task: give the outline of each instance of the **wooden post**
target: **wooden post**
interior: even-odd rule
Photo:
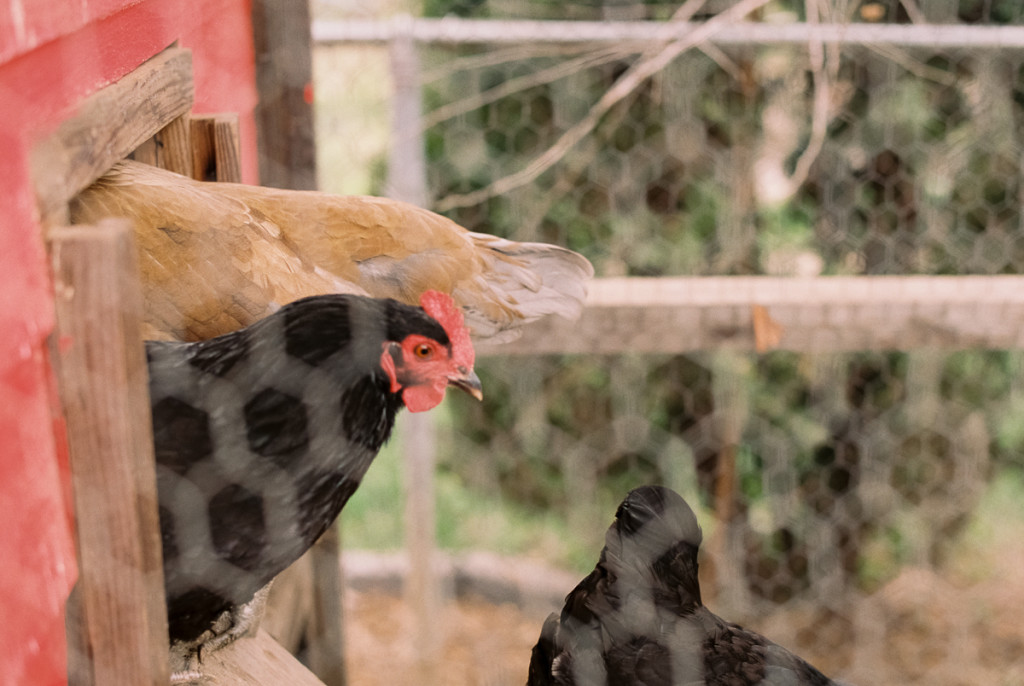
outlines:
[[[715,587],[732,589],[728,598],[718,597],[720,606],[736,608],[750,607],[745,594],[744,574],[740,560],[740,534],[735,506],[738,494],[737,458],[749,412],[746,390],[750,385],[749,360],[740,353],[729,351],[712,353],[713,387],[715,414],[715,434],[719,449],[714,485],[714,515],[720,525],[709,539],[707,546],[710,557],[715,560]]]
[[[195,117],[191,121],[192,150],[190,158],[191,168],[190,175],[194,178],[205,181],[241,183],[240,146],[237,115],[232,113]]]
[[[192,117],[189,122],[190,137],[192,142],[190,154],[188,175],[193,178],[204,181],[217,181],[216,157],[215,150],[214,123],[212,117]]]
[[[259,94],[259,103],[255,110],[260,179],[261,185],[309,191],[317,187],[312,102],[312,65],[310,15],[306,0],[252,0],[252,15],[256,60],[256,81]]]
[[[153,137],[157,154],[152,164],[176,173],[188,176],[193,175],[192,138],[192,133],[189,114],[185,114],[173,120]]]
[[[255,110],[260,183],[265,186],[302,190],[317,189],[314,121],[312,105],[312,55],[311,22],[308,4],[305,0],[252,0],[252,17],[256,65],[256,82],[260,100]],[[312,616],[305,624],[311,670],[328,686],[345,685],[340,544],[338,532],[332,527],[310,552],[315,601]]]
[[[216,181],[241,183],[241,149],[238,114],[230,113],[215,116],[213,126],[215,160],[216,168]]]
[[[406,413],[401,420],[405,494],[405,542],[409,565],[404,589],[406,601],[412,607],[415,623],[413,640],[420,669],[419,680],[424,683],[438,683],[436,656],[442,642],[443,630],[438,618],[441,596],[439,579],[434,567],[436,554],[435,491],[434,477],[436,444],[434,420],[430,413],[418,414]],[[419,58],[411,33],[399,32],[391,43],[390,57],[394,87],[392,133],[388,183],[390,197],[426,207],[427,199],[425,160],[420,129],[421,108]]]
[[[164,598],[155,472],[145,359],[140,332],[141,302],[133,234],[129,222],[109,219],[96,225],[53,229],[50,234],[57,309],[56,363],[69,446],[80,574],[75,591],[80,621],[70,627],[70,647],[83,652],[69,659],[71,684],[131,684],[164,686],[169,679],[167,619]]]
[[[343,645],[343,580],[340,570],[340,539],[336,523],[328,529],[316,544],[307,553],[311,561],[312,593],[312,608],[306,628],[307,658],[310,670],[322,681],[329,686],[344,686],[346,679]]]

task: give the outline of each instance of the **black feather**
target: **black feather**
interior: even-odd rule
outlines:
[[[370,462],[389,436],[402,403],[379,366],[383,344],[416,333],[450,345],[443,328],[419,308],[353,295],[326,295],[300,300],[248,328],[199,343],[147,342],[166,590],[172,641],[194,641],[226,611],[242,605],[315,542],[337,516],[359,484]]]
[[[235,364],[247,356],[249,345],[248,331],[242,330],[234,333],[229,336],[224,336],[196,343],[188,349],[187,359],[190,364],[203,371],[219,376],[223,376],[228,373]]]
[[[242,407],[248,445],[251,451],[261,456],[269,458],[284,469],[301,457],[309,445],[309,433],[306,407],[301,399],[273,388],[267,387],[255,394]]]
[[[561,615],[548,618],[531,656],[527,686],[670,686],[677,684],[716,686],[828,686],[835,683],[808,663],[760,635],[718,618],[701,604],[697,557],[702,535],[692,510],[677,493],[661,486],[645,486],[630,492],[618,508],[596,568],[568,594]]]

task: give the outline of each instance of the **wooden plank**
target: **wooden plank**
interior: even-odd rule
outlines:
[[[701,27],[702,23],[675,21],[496,20],[488,19],[409,18],[397,15],[386,19],[365,19],[317,20],[312,28],[316,43],[322,45],[372,43],[387,43],[402,33],[411,33],[418,42],[429,44],[584,44],[631,44],[641,46],[666,42],[684,37]],[[924,47],[933,50],[965,48],[977,51],[1017,49],[1024,47],[1024,27],[1017,25],[990,25],[851,22],[827,23],[741,21],[720,26],[706,41],[715,45],[806,45],[811,42],[841,45],[891,46],[903,48]],[[934,3],[921,3],[923,8]]]
[[[440,575],[435,565],[438,551],[436,524],[436,419],[431,413],[403,416],[400,426],[405,513],[404,522],[404,542],[409,561],[408,572],[403,585],[404,598],[413,616],[407,640],[413,648],[417,672],[423,683],[441,683],[441,650],[445,626],[436,620],[444,606]],[[418,133],[421,119],[421,64],[419,52],[411,36],[401,35],[389,45],[390,74],[392,78],[392,141],[388,170],[389,197],[424,207],[428,199],[426,166],[422,138]]]
[[[192,177],[200,180],[241,183],[240,143],[237,114],[218,114],[193,117],[191,121],[192,146],[191,173]]]
[[[342,652],[343,641],[341,616],[343,591],[342,575],[340,571],[340,543],[337,525],[329,528],[310,550],[275,579],[261,626],[287,650],[297,655],[305,644],[304,662],[326,684],[344,684],[346,676],[338,657]]]
[[[215,144],[213,126],[213,121],[211,117],[200,116],[192,118],[190,122],[191,140],[191,168],[189,175],[196,179],[204,181],[216,181],[216,167]]]
[[[204,656],[202,664],[203,679],[195,683],[205,686],[249,686],[286,684],[290,686],[324,686],[323,682],[319,680],[282,647],[265,631],[260,630],[255,637],[243,637],[219,650]]]
[[[192,147],[190,118],[187,113],[174,119],[154,135],[154,140],[157,152],[154,165],[176,173],[188,176],[192,175]]]
[[[153,136],[143,142],[133,151],[128,155],[128,158],[139,162],[153,166],[160,166],[158,160],[160,152],[155,136]]]
[[[221,114],[214,117],[213,126],[214,150],[215,154],[216,180],[222,182],[241,183],[241,152],[239,129],[239,120],[237,114]]]
[[[119,160],[127,156],[154,133],[191,109],[194,91],[190,50],[171,48],[155,56],[117,82],[97,92],[82,102],[76,114],[65,120],[53,134],[36,145],[31,156],[32,176],[44,225],[55,225],[59,223],[69,199],[89,185]]]
[[[87,659],[74,655],[69,663],[80,672],[70,675],[72,684],[166,684],[169,677],[167,620],[164,600],[155,470],[145,361],[141,335],[141,298],[132,228],[126,220],[111,219],[92,226],[60,227],[50,233],[50,249],[54,273],[57,317],[57,350],[55,361],[67,431],[76,519],[79,574],[77,585],[78,638],[69,642],[82,648]]]
[[[316,190],[316,158],[312,101],[312,60],[309,3],[286,0],[253,0],[251,12],[253,27],[257,88],[260,98],[253,114],[256,122],[260,183],[265,186],[302,190]],[[313,615],[306,623],[310,663],[317,675],[329,686],[344,686],[345,680],[339,565],[337,559],[337,542],[327,536],[308,554],[313,558],[311,586],[322,601],[313,603]]]
[[[437,619],[443,608],[439,574],[436,565],[437,544],[436,535],[436,420],[428,413],[408,414],[402,417],[399,427],[402,453],[403,489],[405,507],[404,526],[404,547],[409,559],[408,572],[403,585],[403,598],[412,612],[412,625],[409,638],[415,658],[416,670],[425,684],[441,683],[441,652],[445,626]]]
[[[312,548],[275,578],[269,594],[265,614],[259,626],[268,633],[283,647],[294,655],[298,655],[302,649],[304,640],[308,632],[314,598],[314,592],[312,586],[313,573],[311,568],[313,564]]]
[[[681,353],[702,350],[755,350],[758,344],[767,349],[815,352],[927,348],[940,349],[1024,349],[1024,276],[827,276],[823,277],[747,277],[619,278],[595,279],[590,285],[587,305],[579,321],[572,322],[551,318],[528,325],[521,339],[501,345],[478,344],[478,355],[547,354]],[[755,318],[770,320],[771,335],[755,335]]]
[[[252,14],[256,67],[256,81],[259,99],[255,112],[259,158],[260,183],[266,186],[303,190],[316,190],[316,165],[312,100],[312,65],[310,17],[308,3],[289,0],[252,0]]]
[[[312,671],[326,684],[334,686],[345,686],[347,678],[344,665],[343,602],[344,587],[340,564],[340,554],[341,546],[337,523],[334,524],[325,533],[313,548],[308,552],[312,565],[312,585],[313,599],[307,637],[308,649],[308,663]]]
[[[128,157],[137,161],[188,176],[192,176],[192,142],[190,117],[186,114],[174,119],[133,151]]]

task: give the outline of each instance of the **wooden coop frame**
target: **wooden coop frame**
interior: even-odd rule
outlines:
[[[114,218],[89,226],[68,226],[68,201],[126,156],[198,179],[241,181],[238,115],[191,116],[194,95],[191,52],[171,46],[113,84],[86,98],[75,114],[33,149],[32,172],[53,268],[57,317],[53,351],[61,400],[66,421],[77,532],[79,583],[69,603],[69,679],[74,686],[101,684],[168,684],[167,620],[164,602],[155,472],[145,361],[141,340],[142,303],[133,231],[128,221]],[[305,686],[324,684],[263,630],[254,637],[241,639],[203,660],[204,675],[217,684],[287,683]]]
[[[68,432],[78,533],[80,580],[73,615],[80,630],[71,645],[73,684],[167,684],[166,627],[145,364],[139,342],[141,305],[131,229],[122,221],[110,220],[91,227],[68,227],[67,203],[117,161],[128,156],[196,178],[240,181],[237,116],[191,117],[194,90],[190,52],[173,46],[83,102],[76,115],[36,146],[32,159],[33,177],[53,264],[57,313],[53,350]],[[1024,348],[1024,277],[728,277],[673,279],[596,279],[585,312],[577,324],[550,320],[533,325],[520,340],[494,348],[480,347],[479,354],[616,353],[629,352],[678,353],[712,349],[760,352],[775,349],[809,352],[897,348]],[[322,684],[263,631],[254,638],[242,640],[203,661],[208,676],[223,684]],[[295,177],[276,185],[303,186]],[[267,0],[261,7],[287,3]]]

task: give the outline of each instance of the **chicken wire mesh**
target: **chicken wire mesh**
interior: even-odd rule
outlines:
[[[391,133],[392,74],[386,45],[362,42],[322,42],[315,53],[321,186],[326,190],[388,194],[388,152],[397,135],[411,137],[424,151],[429,204],[469,229],[565,245],[591,258],[599,276],[995,275],[1020,273],[1024,257],[1021,182],[1024,51],[973,27],[1023,28],[1022,9],[1010,2],[771,4],[760,9],[762,21],[819,21],[878,28],[879,40],[824,42],[744,37],[744,25],[733,25],[732,39],[692,46],[642,79],[639,66],[663,53],[666,43],[633,39],[575,42],[571,33],[515,42],[443,38],[418,43],[422,129]],[[702,580],[711,608],[799,652],[831,675],[865,683],[1015,683],[1024,678],[1024,639],[1012,610],[1024,601],[1024,586],[1015,580],[1024,551],[1012,534],[1020,526],[1022,362],[1019,350],[994,350],[982,339],[971,349],[919,349],[823,353],[698,350],[677,354],[490,356],[477,364],[487,392],[482,406],[452,398],[438,435],[438,534],[441,546],[539,560],[580,577],[593,566],[616,505],[630,487],[654,481],[675,487],[693,505],[705,530]],[[493,20],[485,35],[517,32],[510,19],[667,19],[678,4],[429,3],[425,12]],[[342,517],[348,547],[401,545],[401,518],[381,512],[380,501],[399,501],[395,458],[384,456]],[[500,668],[489,657],[490,641],[475,651],[465,626],[441,627],[458,645],[465,683],[521,683],[535,634],[503,616],[499,621],[525,647]],[[932,25],[901,40],[885,40],[883,28],[950,21],[961,37],[950,42]],[[706,2],[693,19],[712,20],[729,5]],[[349,623],[350,635],[364,636],[368,611]],[[336,5],[319,6],[321,20],[344,15]]]

